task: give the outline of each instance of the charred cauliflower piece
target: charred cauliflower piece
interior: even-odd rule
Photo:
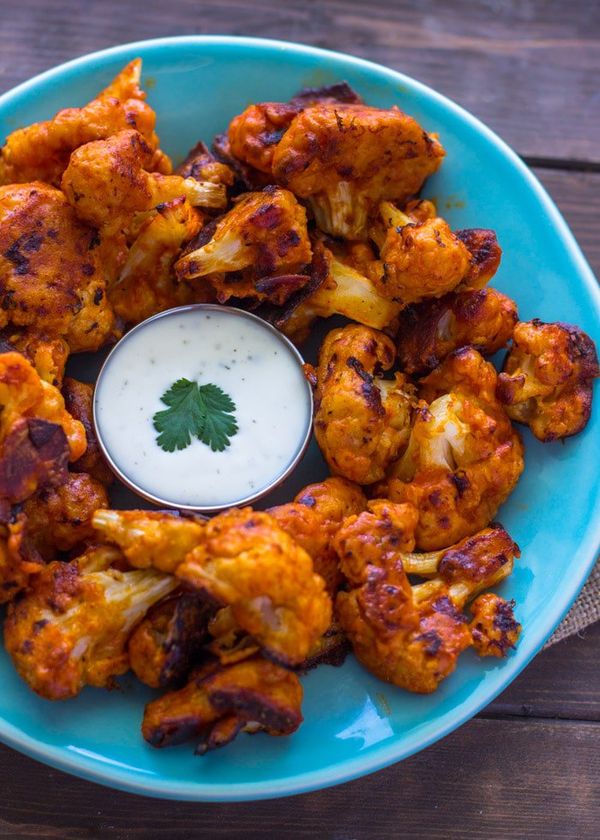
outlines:
[[[403,457],[389,469],[387,483],[377,487],[378,493],[396,502],[411,502],[419,511],[419,522],[416,529],[417,546],[423,550],[433,550],[445,547],[485,527],[494,517],[499,507],[512,491],[523,469],[523,448],[519,437],[495,395],[497,376],[493,367],[471,348],[464,348],[450,355],[442,365],[422,380],[421,395],[427,402],[417,410],[408,446]]]
[[[9,352],[16,351],[22,354],[33,366],[41,379],[52,385],[60,388],[63,381],[66,363],[71,349],[63,338],[50,338],[38,332],[33,328],[24,328],[13,330],[9,326],[4,331],[4,335],[0,339],[0,352]]]
[[[338,532],[335,542],[343,569],[349,580],[350,590],[337,594],[336,609],[341,625],[348,635],[357,659],[370,671],[380,678],[412,692],[432,693],[442,680],[454,670],[459,654],[472,643],[466,619],[443,590],[438,591],[432,598],[417,600],[402,565],[402,551],[410,550],[415,545],[412,533],[418,515],[412,506],[378,501],[370,504],[369,511],[349,519]]]
[[[59,390],[42,379],[23,355],[15,352],[0,353],[0,439],[6,451],[7,438],[17,422],[26,419],[44,420],[51,424],[55,424],[63,430],[68,443],[70,460],[75,461],[82,455],[86,448],[86,435],[82,423],[72,417],[66,409],[64,400]]]
[[[215,140],[215,149],[220,158],[226,161],[234,170],[239,181],[248,189],[257,189],[273,182],[273,157],[276,147],[296,115],[306,108],[320,104],[361,104],[363,100],[344,82],[317,88],[304,88],[287,103],[269,102],[251,104],[244,112],[234,118],[230,124],[227,134],[218,136]]]
[[[518,319],[516,304],[511,299],[491,287],[481,290],[452,293],[438,299],[431,299],[409,307],[401,313],[398,335],[398,358],[403,371],[409,375],[426,373],[436,367],[452,352],[464,346],[471,346],[484,355],[491,355],[508,344]]]
[[[128,649],[131,669],[142,682],[154,688],[166,689],[180,685],[188,674],[203,645],[208,641],[208,621],[214,610],[195,593],[179,592],[154,605],[133,632],[129,640]]]
[[[114,677],[125,672],[129,666],[126,645],[129,634],[152,604],[172,591],[178,584],[174,578],[151,571],[122,572],[110,567],[123,558],[119,551],[108,547],[96,547],[71,562],[55,561],[44,567],[35,577],[26,595],[10,606],[4,628],[5,646],[19,674],[38,695],[51,700],[67,699],[76,696],[86,684],[105,688]]]
[[[534,318],[533,322],[518,322],[513,335],[513,345],[506,358],[503,371],[498,378],[497,394],[512,419],[527,425],[539,440],[547,442],[575,435],[584,429],[591,415],[593,381],[600,373],[595,346],[590,337],[576,326],[560,323],[544,323]]]
[[[229,187],[233,186],[235,175],[231,168],[218,160],[209,150],[202,141],[199,141],[190,151],[183,162],[176,168],[176,174],[184,178],[191,178],[196,181],[220,184]]]
[[[320,350],[315,397],[315,436],[331,471],[359,484],[370,484],[382,479],[388,466],[402,454],[410,435],[411,388],[400,373],[393,380],[376,379],[377,372],[388,370],[394,362],[395,350],[392,340],[382,333],[363,326],[348,326],[329,332]]]
[[[310,556],[313,561],[314,571],[324,579],[329,593],[333,595],[337,591],[341,579],[336,554],[332,546],[333,537],[344,519],[365,509],[367,503],[364,495],[359,487],[342,478],[332,477],[322,482],[309,485],[299,492],[293,502],[270,508],[268,512],[282,529],[288,533]]]
[[[498,268],[501,252],[493,231],[473,230],[452,232],[446,221],[438,217],[419,219],[401,212],[391,202],[382,202],[379,211],[384,224],[385,235],[376,230],[375,235],[379,241],[382,269],[379,277],[375,278],[377,289],[383,295],[404,305],[414,304],[426,299],[440,297],[458,288],[479,289],[486,285]]]
[[[197,280],[197,284],[212,285],[220,302],[225,303],[232,297],[253,299],[257,301],[269,300],[281,305],[294,292],[308,283],[310,277],[306,272],[312,257],[311,244],[307,233],[306,212],[289,191],[267,186],[262,192],[248,193],[240,198],[230,211],[217,221],[210,239],[181,258],[175,265],[178,280],[183,281]]]
[[[72,471],[80,473],[87,473],[95,479],[105,485],[109,485],[114,480],[114,476],[103,456],[96,436],[93,421],[93,396],[94,388],[91,384],[82,382],[71,377],[65,377],[61,390],[67,412],[84,426],[86,438],[86,448],[82,455],[69,466]]]
[[[79,221],[62,192],[39,182],[0,187],[0,328],[27,328],[49,339],[64,339],[72,352],[94,351],[114,337],[114,315],[106,297],[107,273],[102,257],[103,251],[96,231]]]
[[[134,510],[113,510],[105,509],[96,511],[93,517],[93,526],[101,541],[116,544],[121,550],[131,566],[140,569],[155,568],[160,571],[173,574],[190,551],[201,543],[204,538],[205,524],[196,520],[158,511]]]
[[[184,282],[178,283],[175,278],[173,267],[183,245],[197,234],[203,224],[199,215],[184,196],[158,205],[156,213],[144,222],[130,250],[117,280],[109,289],[109,298],[116,314],[127,324],[136,324],[157,313],[173,307],[194,303],[207,302],[212,299],[211,290]]]
[[[334,540],[342,568],[349,582],[350,591],[338,593],[336,607],[342,626],[348,634],[359,661],[380,678],[411,691],[425,693],[433,692],[442,680],[454,670],[459,654],[473,643],[480,655],[488,655],[481,643],[483,628],[476,643],[470,629],[476,627],[480,613],[482,625],[491,626],[478,599],[473,606],[475,616],[470,627],[461,610],[477,593],[507,577],[513,569],[513,558],[519,554],[518,548],[501,526],[488,529],[444,551],[422,555],[412,553],[415,543],[413,534],[419,513],[410,505],[375,500],[369,503],[368,511],[346,519]],[[406,574],[433,575],[433,579],[411,587]],[[516,641],[515,628],[510,627],[510,638]],[[488,599],[498,596],[481,596]]]
[[[406,573],[430,578],[428,582],[413,587],[413,594],[418,598],[428,597],[440,589],[446,589],[454,604],[462,608],[480,592],[499,583],[512,573],[515,557],[521,557],[519,548],[502,526],[497,523],[462,540],[454,545],[436,552],[404,554],[402,558],[403,566]]]
[[[370,265],[354,267],[350,248],[345,256],[335,254],[318,239],[313,244],[313,261],[311,267],[311,278],[307,285],[293,297],[283,311],[278,310],[274,325],[299,344],[308,337],[309,331],[316,319],[339,315],[369,327],[382,330],[394,323],[402,306],[380,294],[368,273]],[[374,264],[376,258],[371,254]]]
[[[288,665],[296,665],[303,661],[316,641],[327,629],[331,620],[331,604],[322,578],[314,573],[312,559],[268,514],[247,509],[233,509],[218,515],[206,524],[202,542],[188,554],[184,561],[176,570],[177,577],[183,582],[213,599],[217,604],[230,607],[232,616],[239,627],[255,639],[268,657]]]
[[[91,521],[95,510],[108,506],[108,497],[103,485],[85,473],[69,473],[65,481],[57,486],[41,488],[36,494],[25,501],[23,508],[27,523],[26,528],[28,538],[37,551],[46,559],[53,559],[57,551],[68,551],[95,537]]]
[[[320,229],[329,234],[350,239],[366,238],[368,215],[385,199],[403,201],[419,191],[426,178],[437,170],[443,158],[444,150],[435,137],[426,133],[415,120],[395,107],[385,110],[358,104],[320,103],[305,108],[293,118],[279,141],[274,144],[270,165],[274,179],[310,204]],[[265,167],[269,165],[270,150],[261,158],[253,153],[253,159]],[[245,139],[247,145],[250,136],[247,132]]]
[[[259,657],[254,657],[230,666],[221,666],[216,663],[205,666],[195,674],[185,687],[155,700],[146,706],[142,727],[143,738],[154,747],[166,747],[194,739],[199,741],[196,753],[201,754],[231,742],[240,731],[254,732],[263,731],[271,735],[288,735],[295,731],[302,721],[301,706],[303,694],[301,684],[295,674]]]
[[[70,108],[59,111],[53,119],[18,129],[8,136],[0,155],[0,184],[20,183],[37,180],[58,186],[72,152],[80,146],[89,142],[107,138],[124,129],[135,128],[143,136],[151,151],[150,167],[154,170],[167,173],[171,170],[169,158],[158,148],[158,138],[154,131],[156,117],[152,109],[144,101],[146,97],[139,84],[142,64],[141,59],[135,59],[125,67],[104,91],[82,108]]]
[[[509,650],[514,648],[521,632],[521,625],[516,621],[514,614],[515,600],[508,601],[492,593],[488,593],[478,597],[470,606],[473,616],[470,626],[474,647],[479,656],[489,656],[502,657],[506,656]]]
[[[212,181],[202,182],[176,175],[165,175],[149,171],[152,163],[152,149],[141,134],[134,130],[124,130],[106,139],[84,144],[73,153],[61,181],[62,189],[80,219],[109,233],[131,232],[136,214],[147,213],[162,203],[185,197],[192,206],[223,208],[226,203],[225,187]]]

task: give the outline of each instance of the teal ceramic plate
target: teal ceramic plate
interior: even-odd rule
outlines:
[[[152,693],[125,677],[120,691],[85,690],[77,700],[52,704],[37,698],[21,683],[3,652],[1,662],[0,737],[8,744],[44,762],[95,781],[143,794],[189,800],[247,800],[310,791],[366,774],[419,751],[466,721],[504,689],[539,649],[570,606],[592,566],[599,546],[600,512],[597,453],[600,411],[596,411],[584,434],[563,444],[540,445],[526,433],[526,472],[499,517],[523,549],[511,579],[501,587],[502,595],[517,599],[517,615],[525,628],[518,649],[504,662],[479,661],[469,653],[463,654],[457,670],[433,696],[410,695],[376,680],[349,659],[341,669],[323,667],[305,677],[304,725],[290,738],[240,736],[234,744],[200,759],[189,745],[159,752],[144,744],[139,732],[142,707]],[[453,228],[494,227],[505,254],[494,284],[517,300],[522,319],[564,320],[579,324],[599,342],[600,299],[597,284],[567,226],[545,191],[513,152],[487,128],[447,99],[403,75],[358,59],[303,46],[263,40],[192,36],[126,45],[78,59],[31,80],[0,98],[0,136],[30,122],[52,116],[59,108],[88,101],[131,57],[142,56],[149,100],[158,113],[158,129],[164,148],[177,159],[200,138],[208,141],[251,101],[285,100],[300,88],[346,79],[369,103],[380,106],[398,105],[440,136],[448,154],[442,169],[426,186]],[[296,481],[320,477],[323,467],[314,453],[308,456]]]

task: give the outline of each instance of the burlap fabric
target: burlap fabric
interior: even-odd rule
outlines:
[[[600,619],[600,559],[592,572],[582,591],[568,614],[548,641],[546,647],[556,643],[582,630],[586,627]]]

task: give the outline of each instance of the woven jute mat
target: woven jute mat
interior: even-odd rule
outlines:
[[[546,648],[582,630],[600,619],[600,559],[593,570],[582,591],[565,618],[548,641]]]

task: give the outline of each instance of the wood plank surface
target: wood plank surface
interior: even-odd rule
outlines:
[[[553,721],[475,720],[439,743],[404,762],[357,781],[318,792],[276,801],[225,804],[177,803],[135,798],[120,792],[107,791],[45,767],[34,767],[29,760],[0,748],[0,780],[3,802],[0,819],[0,836],[18,840],[48,838],[71,840],[109,837],[113,840],[187,840],[198,837],[208,840],[264,840],[265,836],[281,840],[388,840],[400,838],[512,840],[565,840],[595,840],[598,835],[600,780],[600,724]]]
[[[523,155],[535,158],[570,159],[600,167],[600,110],[597,90],[600,73],[600,3],[588,0],[455,0],[445,3],[429,0],[413,3],[384,0],[305,0],[301,3],[278,0],[170,0],[147,0],[142,4],[134,0],[3,0],[0,63],[0,86],[3,90],[57,63],[91,51],[127,41],[178,34],[224,33],[287,39],[343,51],[374,60],[422,80],[452,98],[483,119]]]
[[[517,680],[508,687],[484,712],[485,716],[516,715],[600,721],[600,670],[598,659],[600,648],[600,624],[596,624],[582,632],[581,636],[574,636],[549,648],[535,658]]]

